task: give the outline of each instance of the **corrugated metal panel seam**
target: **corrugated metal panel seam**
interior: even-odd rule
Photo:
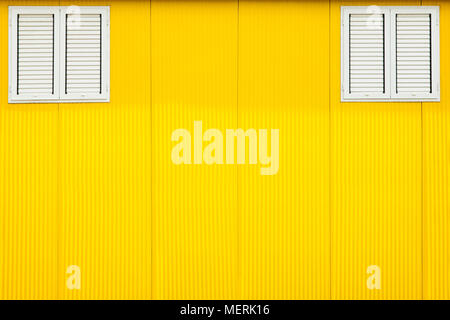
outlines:
[[[331,159],[332,150],[331,145],[332,138],[331,131],[332,118],[331,113],[331,94],[332,96],[331,87],[331,41],[332,23],[331,19],[332,13],[332,0],[329,0],[328,3],[329,9],[328,15],[329,21],[329,29],[328,33],[329,37],[328,48],[329,52],[328,57],[328,91],[329,98],[328,121],[329,128],[328,147],[328,153],[329,183],[328,189],[329,212],[329,249],[330,253],[329,262],[329,279],[330,283],[329,294],[329,299],[333,298],[332,297],[332,263],[333,259],[332,250],[332,228],[332,223],[333,223],[331,211],[332,188]]]
[[[237,225],[237,251],[237,265],[239,266],[237,271],[238,281],[239,286],[238,289],[238,299],[242,299],[243,295],[242,288],[242,281],[241,258],[241,244],[242,240],[241,231],[241,220],[240,199],[240,195],[239,180],[240,174],[239,166],[236,166],[236,191]],[[237,0],[237,33],[236,37],[237,43],[237,66],[236,73],[237,77],[236,86],[236,128],[239,128],[239,19],[239,5],[241,1]]]
[[[420,201],[421,205],[421,259],[421,297],[424,301],[424,235],[424,190],[423,177],[424,169],[423,171],[424,163],[424,158],[423,151],[424,153],[423,142],[423,102],[420,103],[421,108],[420,112],[421,120],[420,118],[421,128],[420,136],[421,142],[420,150],[421,152],[421,197]],[[423,4],[423,0],[420,0],[420,6],[424,5]]]

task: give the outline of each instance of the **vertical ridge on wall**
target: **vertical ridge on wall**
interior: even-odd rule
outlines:
[[[241,299],[329,299],[330,272],[329,223],[329,167],[329,115],[328,78],[329,46],[328,33],[329,18],[328,1],[288,1],[284,2],[266,1],[239,1],[239,111],[239,127],[243,129],[267,129],[269,140],[271,129],[279,129],[279,170],[273,175],[260,175],[261,165],[240,165],[239,170],[240,253]],[[315,50],[305,50],[308,46]]]
[[[237,39],[237,1],[161,1],[152,1],[152,90],[153,206],[154,235],[153,250],[153,298],[158,299],[226,299],[235,298],[237,294],[237,228],[236,165],[174,164],[171,159],[172,148],[178,143],[171,141],[172,131],[179,129],[187,129],[194,140],[194,120],[202,121],[203,132],[211,128],[218,129],[224,136],[226,128],[234,128],[236,123]],[[195,153],[192,145],[192,158]]]
[[[111,35],[111,103],[61,104],[62,152],[62,172],[63,268],[76,264],[81,270],[81,290],[68,290],[63,282],[64,299],[151,299],[151,140],[151,96],[149,91],[151,75],[150,58],[150,3],[146,1],[114,1],[62,1],[62,5],[110,5]]]
[[[340,103],[340,87],[334,84],[331,90],[331,166],[332,184],[331,188],[332,242],[332,299],[420,299],[422,295],[422,273],[421,269],[422,257],[421,245],[422,241],[421,178],[421,103]],[[363,1],[332,1],[331,30],[331,83],[340,83],[340,18],[342,5],[369,5]],[[368,266],[378,266],[381,273],[381,290],[370,290],[367,286],[367,280],[373,271],[368,273]],[[418,5],[419,1],[378,1],[376,5]]]

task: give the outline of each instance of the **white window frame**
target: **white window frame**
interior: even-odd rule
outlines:
[[[432,84],[431,93],[396,93],[396,89],[397,75],[396,70],[392,68],[391,73],[392,85],[391,83],[392,97],[393,99],[397,99],[411,101],[439,101],[440,96],[439,91],[440,76],[439,71],[440,67],[439,54],[440,50],[439,43],[439,7],[425,6],[421,6],[419,13],[416,7],[395,7],[391,9],[391,33],[394,44],[396,35],[395,31],[395,27],[396,14],[405,13],[417,13],[430,14],[431,18],[432,33],[431,38],[431,45],[432,55],[431,62]],[[392,45],[391,52],[392,60],[396,59],[396,47]]]
[[[9,74],[8,103],[78,103],[101,102],[110,102],[110,6],[99,6],[77,7],[81,14],[102,14],[102,47],[101,62],[102,66],[101,81],[101,93],[97,94],[82,93],[76,94],[65,94],[64,90],[65,86],[65,45],[65,15],[70,12],[71,7],[65,6],[9,6],[9,55],[8,66]],[[17,18],[17,14],[53,14],[55,18],[55,22],[54,29],[55,33],[54,42],[54,95],[17,95]]]
[[[61,100],[67,101],[67,100],[75,102],[81,101],[86,102],[86,100],[93,102],[104,100],[109,100],[109,54],[110,50],[109,37],[109,7],[79,7],[80,14],[102,14],[102,17],[106,17],[106,19],[102,18],[101,23],[102,34],[101,35],[102,48],[101,57],[102,70],[101,75],[101,88],[102,86],[101,94],[76,93],[68,94],[65,93],[65,84],[62,80],[61,87],[62,85],[60,92]],[[64,80],[66,76],[65,59],[60,59],[61,78]],[[65,30],[61,30],[60,35],[60,43],[64,44],[66,40]],[[65,11],[60,16],[60,25],[64,26],[66,22]],[[66,51],[65,45],[61,45],[61,57],[65,57]],[[107,78],[107,82],[103,80]]]
[[[386,6],[376,7],[378,13],[385,14],[385,93],[349,93],[349,14],[363,14],[372,13],[369,6],[341,6],[341,102],[421,102],[423,101],[440,102],[440,73],[439,18],[439,6]],[[395,19],[397,13],[412,13],[431,14],[432,34],[431,38],[432,52],[432,63],[431,67],[432,77],[432,93],[406,93],[398,94],[395,87],[396,81],[396,72],[395,68],[396,50],[395,42],[396,38]]]
[[[388,100],[390,97],[390,85],[389,87],[391,73],[389,72],[390,68],[390,60],[387,54],[384,55],[384,59],[385,67],[384,71],[385,87],[385,93],[368,92],[366,93],[350,93],[350,78],[349,80],[350,67],[349,61],[350,51],[349,40],[350,42],[349,31],[350,23],[349,18],[350,14],[368,14],[367,7],[342,7],[342,16],[343,18],[341,30],[341,74],[343,87],[342,98],[343,101],[383,100]],[[389,52],[390,44],[390,33],[385,31],[384,44],[385,51]],[[385,14],[385,25],[389,15],[389,10],[383,7],[378,7],[379,11],[376,13]]]
[[[38,102],[42,101],[55,102],[59,99],[59,88],[60,82],[59,69],[60,65],[59,60],[60,56],[57,49],[60,47],[59,39],[56,35],[60,32],[59,19],[58,21],[59,13],[59,9],[56,7],[41,6],[43,7],[35,7],[31,10],[27,7],[9,7],[9,103],[15,103],[23,101],[33,101]],[[53,68],[54,72],[53,76],[54,86],[54,94],[43,95],[39,94],[29,95],[17,95],[17,66],[18,62],[17,49],[17,20],[16,18],[18,14],[54,14],[54,30],[55,34],[54,41],[54,57]]]

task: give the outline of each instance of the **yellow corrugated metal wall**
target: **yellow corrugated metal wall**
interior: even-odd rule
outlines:
[[[450,191],[450,76],[450,63],[449,59],[450,53],[450,40],[447,34],[450,29],[450,1],[441,1],[423,0],[423,5],[440,5],[440,47],[441,57],[440,61],[441,69],[441,103],[422,103],[423,164],[423,267],[423,298],[428,299],[450,299]]]
[[[422,5],[421,1],[254,1],[250,0],[194,1],[145,0],[82,1],[0,1],[0,100],[0,299],[36,299],[45,298],[78,299],[226,299],[230,298],[305,299],[450,299],[449,256],[449,113],[447,109],[450,42],[445,35],[450,26],[450,1],[423,0],[423,5],[441,5],[441,103],[340,103],[340,5]],[[111,103],[7,105],[8,69],[8,5],[111,5]],[[280,129],[280,169],[275,176],[261,176],[256,165],[174,165],[171,160],[171,132],[181,127],[193,131],[193,121],[203,120],[203,129]],[[382,290],[368,290],[366,268],[371,265],[381,266]],[[81,290],[66,289],[67,266],[79,265],[82,278]]]
[[[70,265],[77,265],[81,268],[82,290],[66,290],[64,280],[59,288],[62,297],[90,299],[100,298],[127,299],[131,298],[142,299],[151,297],[152,282],[151,277],[151,186],[152,182],[151,167],[151,118],[150,27],[150,3],[145,1],[72,1],[61,0],[61,5],[111,5],[111,71],[111,104],[63,104],[59,105],[61,188],[61,262],[62,278],[66,279],[65,269]]]
[[[57,299],[58,275],[64,276],[64,271],[59,270],[60,252],[59,242],[61,233],[60,223],[61,219],[61,211],[58,206],[58,200],[61,196],[59,178],[57,169],[60,164],[59,141],[59,108],[57,104],[19,105],[8,105],[8,5],[13,2],[0,1],[0,8],[0,83],[0,228],[0,299]],[[59,1],[13,1],[19,5],[58,5]]]
[[[280,165],[278,173],[272,176],[259,175],[259,166],[242,166],[238,168],[240,239],[241,297],[256,299],[260,298],[271,299],[294,298],[330,298],[330,240],[329,207],[329,112],[329,6],[327,1],[293,1],[289,2],[253,1],[239,1],[239,67],[238,90],[238,128],[280,128]],[[305,50],[308,46],[315,50]]]
[[[193,134],[193,124],[195,120],[203,120],[203,130],[214,128],[223,130],[236,127],[237,111],[237,25],[238,14],[237,1],[214,1],[210,2],[190,1],[183,2],[162,0],[151,2],[152,34],[152,101],[153,185],[152,200],[153,266],[152,270],[153,286],[153,298],[158,299],[204,299],[208,298],[227,299],[235,297],[238,293],[238,231],[236,167],[229,165],[187,165],[175,166],[171,159],[171,150],[174,145],[171,141],[172,130],[185,127]]]
[[[412,299],[422,299],[422,206],[421,103],[340,103],[340,44],[340,5],[370,5],[366,1],[332,2],[331,13],[332,24],[330,65],[331,83],[330,123],[331,151],[330,169],[331,173],[332,265],[332,298],[347,299],[365,298]],[[369,265],[378,265],[381,270],[381,290],[368,290],[365,284],[367,277],[366,270]],[[377,1],[377,5],[420,5],[420,1]]]

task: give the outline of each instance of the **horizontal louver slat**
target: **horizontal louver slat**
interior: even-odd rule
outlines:
[[[349,85],[350,93],[384,93],[385,89],[384,68],[384,14],[351,14],[349,18],[349,45],[350,49],[349,60],[349,71],[350,81]]]
[[[431,14],[396,14],[396,89],[397,93],[405,93],[426,92],[431,93],[432,88],[431,79]]]

